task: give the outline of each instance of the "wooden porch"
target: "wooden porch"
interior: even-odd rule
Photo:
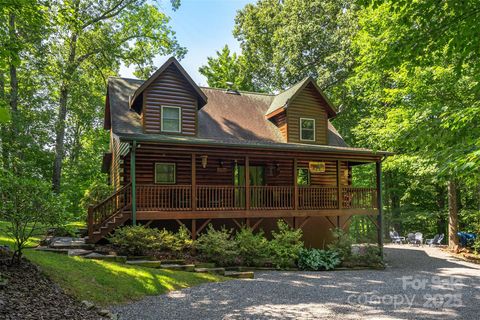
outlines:
[[[128,220],[135,224],[139,221],[172,220],[192,220],[192,238],[197,234],[193,231],[196,220],[223,219],[279,218],[340,217],[356,215],[380,216],[379,206],[381,163],[378,159],[365,159],[360,162],[353,157],[336,159],[328,155],[296,155],[291,157],[267,155],[259,153],[240,156],[233,151],[223,153],[193,150],[180,152],[176,150],[160,149],[157,145],[143,144],[140,150],[133,142],[129,157],[125,157],[124,170],[124,185],[111,196],[100,203],[89,208],[88,217],[89,237],[94,243]],[[355,164],[376,162],[376,176],[377,184],[375,188],[352,187],[351,182],[351,168],[348,161]],[[161,185],[150,182],[154,179],[152,165],[158,162],[176,162],[177,174],[176,184]],[[311,161],[326,165],[325,172],[312,174],[308,185],[299,185],[298,178],[299,170],[308,170]],[[264,185],[255,185],[251,183],[251,170],[260,166],[264,168]],[[152,156],[154,150],[158,155]]]

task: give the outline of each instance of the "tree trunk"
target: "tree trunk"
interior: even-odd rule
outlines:
[[[446,190],[444,185],[438,184],[440,185],[436,185],[437,200],[437,204],[439,212],[436,225],[437,225],[437,233],[440,234],[445,234],[446,232],[446,220],[444,216],[444,214],[446,206],[446,196],[445,192]]]
[[[458,235],[457,237],[458,229],[458,217],[457,196],[457,192],[456,183],[451,179],[448,183],[448,195],[449,217],[449,226],[448,230],[449,238],[449,249],[455,250],[458,246]]]
[[[9,156],[7,145],[7,139],[8,135],[7,124],[3,124],[5,125],[0,125],[1,129],[1,141],[2,161],[2,165],[5,170],[8,170],[9,158],[8,154]],[[0,100],[4,100],[5,102],[5,77],[3,73],[0,73]]]
[[[68,97],[70,86],[70,81],[75,70],[74,61],[75,63],[76,54],[77,34],[75,33],[71,35],[69,50],[69,56],[65,71],[60,89],[59,107],[56,125],[55,154],[53,169],[52,186],[54,193],[60,193],[61,181],[62,165],[64,156],[65,142],[65,125],[67,114]]]

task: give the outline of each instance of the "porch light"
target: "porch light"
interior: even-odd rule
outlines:
[[[206,168],[208,161],[208,157],[207,155],[203,155],[202,154],[201,159],[202,168]]]

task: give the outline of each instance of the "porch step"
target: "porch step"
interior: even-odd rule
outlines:
[[[160,262],[162,261],[150,260],[128,260],[126,263],[126,264],[131,265],[150,268],[160,268],[162,263]]]
[[[227,277],[235,278],[240,279],[254,279],[254,272],[252,271],[226,271],[224,275]]]
[[[62,237],[58,237],[52,239],[48,247],[54,249],[81,249],[90,250],[94,248],[94,244],[86,243],[86,238],[84,238]]]
[[[159,269],[176,270],[191,272],[194,272],[195,270],[195,265],[191,264],[179,265],[181,264],[162,264]]]
[[[91,237],[87,237],[87,242],[90,244],[94,244],[96,243],[107,236],[111,232],[116,228],[124,224],[130,217],[131,216],[123,212],[119,212],[101,226],[99,230],[94,231]]]
[[[195,268],[195,272],[200,273],[207,273],[214,274],[225,275],[225,268]]]

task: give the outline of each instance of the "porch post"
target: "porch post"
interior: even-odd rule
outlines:
[[[250,195],[251,197],[250,188],[250,183],[249,164],[249,158],[247,155],[245,158],[245,202],[246,211],[250,209]]]
[[[381,161],[377,161],[376,164],[376,170],[377,204],[378,209],[377,224],[377,230],[378,242],[380,253],[380,255],[383,259],[383,216],[382,189],[382,165]]]
[[[136,169],[135,171],[136,165],[136,147],[137,145],[135,139],[132,143],[132,145],[130,155],[131,156],[130,163],[130,169],[131,189],[132,197],[131,201],[132,209],[132,223],[135,227],[136,223]]]
[[[337,160],[337,189],[338,209],[341,210],[343,205],[342,196],[342,190],[341,171],[341,164],[340,160]]]
[[[196,211],[197,207],[197,198],[196,179],[196,153],[192,153],[191,166],[191,207],[192,211]]]
[[[298,210],[299,204],[299,196],[298,183],[298,179],[297,174],[298,176],[298,169],[297,171],[298,165],[298,163],[297,158],[294,158],[293,165],[293,177],[294,193],[294,197],[293,202],[294,200],[294,210]]]

